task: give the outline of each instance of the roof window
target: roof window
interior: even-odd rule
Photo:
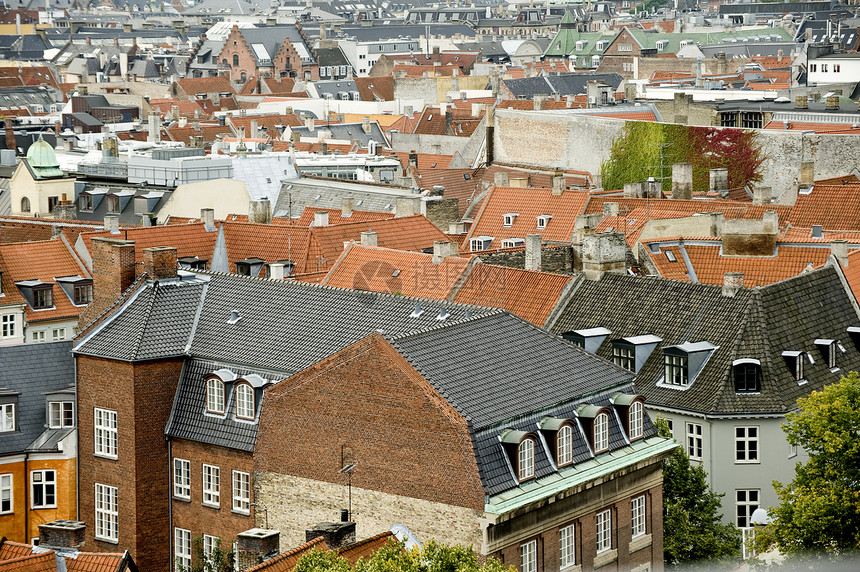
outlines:
[[[664,347],[664,378],[658,385],[682,389],[686,389],[691,386],[713,352],[717,347],[705,341],[693,343],[687,342],[674,346]]]
[[[816,339],[814,342],[826,364],[828,368],[833,369],[837,368],[837,348],[842,345],[837,340],[831,339]]]
[[[503,215],[503,226],[508,227],[512,226],[516,219],[520,215],[517,213],[507,213]]]
[[[604,327],[595,327],[597,328],[582,329],[564,333],[562,335],[563,338],[578,346],[583,348],[590,353],[596,353],[602,343],[612,332]]]
[[[539,426],[549,448],[553,455],[553,460],[557,468],[572,464],[573,458],[574,422],[569,419],[550,417],[545,417],[540,421]]]
[[[255,257],[247,258],[247,259],[235,262],[236,274],[245,276],[256,277],[259,275],[260,271],[265,263],[265,260]]]
[[[516,479],[520,482],[531,479],[535,477],[535,467],[536,439],[534,434],[527,432],[510,429],[505,429],[499,436],[501,442],[507,454]]]
[[[46,283],[36,279],[26,281],[16,282],[16,284],[31,307],[36,310],[49,309],[54,307],[52,283]]]
[[[673,251],[669,249],[665,250],[665,255],[668,261],[673,263],[677,261],[677,259]]]
[[[60,277],[54,278],[66,295],[72,302],[75,306],[86,306],[93,300],[93,280],[88,278],[84,278],[78,275],[74,276]]]
[[[618,393],[613,396],[611,401],[618,413],[618,418],[622,424],[629,441],[633,441],[644,437],[644,397],[634,394]]]
[[[804,362],[807,358],[810,364],[815,364],[812,356],[805,352],[801,351],[783,351],[781,355],[783,356],[789,369],[793,374],[795,380],[796,380],[800,386],[806,383],[804,368]]]
[[[470,239],[470,251],[476,251],[485,250],[489,249],[495,237],[487,236],[480,236],[475,238]]]
[[[761,369],[761,364],[759,360],[748,358],[733,360],[733,369],[735,393],[759,393],[761,390],[761,380],[762,376]]]
[[[251,383],[237,383],[235,390],[236,398],[236,417],[240,419],[253,420],[255,416],[255,393]]]
[[[588,437],[590,447],[595,455],[609,450],[609,417],[608,410],[604,407],[588,404],[583,404],[578,407],[576,412],[583,426],[584,433]]]
[[[524,243],[524,239],[515,237],[516,238],[512,238],[506,239],[502,241],[502,248],[514,248],[522,246]]]
[[[223,381],[217,377],[213,376],[206,380],[206,412],[212,414],[221,415],[225,413],[225,386]]]
[[[537,229],[545,229],[553,216],[545,214],[537,216]]]
[[[188,257],[182,257],[178,259],[179,267],[195,271],[205,271],[207,266],[207,259],[201,259],[196,256],[192,256]]]

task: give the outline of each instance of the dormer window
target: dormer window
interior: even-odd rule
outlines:
[[[201,259],[196,256],[189,257],[182,257],[178,259],[178,263],[181,268],[185,268],[194,271],[205,271],[208,261],[205,259]]]
[[[576,412],[582,425],[583,431],[589,439],[592,450],[595,455],[605,451],[609,449],[609,415],[608,410],[604,407],[588,404],[582,404],[577,408]]]
[[[687,342],[673,346],[664,347],[664,379],[660,384],[667,387],[674,387],[684,389],[690,386],[707,362],[713,352],[717,347],[705,341],[692,343]]]
[[[816,339],[814,342],[826,363],[828,368],[836,368],[837,345],[837,341],[832,339]]]
[[[607,413],[600,413],[595,417],[593,427],[593,433],[594,453],[596,454],[605,451],[609,449],[609,441],[608,437],[609,417]]]
[[[629,441],[631,441],[642,438],[644,434],[644,401],[642,396],[634,394],[622,393],[618,393],[613,396],[611,400],[614,407],[626,433]]]
[[[93,287],[92,280],[85,280],[74,285],[74,305],[87,305],[93,300]]]
[[[210,377],[207,381],[207,412],[215,414],[224,414],[225,410],[225,397],[224,382],[220,379],[216,377]]]
[[[633,345],[621,340],[617,340],[612,342],[612,359],[613,363],[627,370],[634,371],[635,363],[635,348]]]
[[[254,420],[255,406],[254,389],[248,383],[241,383],[236,386],[236,418]]]
[[[519,216],[518,213],[508,213],[503,215],[503,226],[508,227],[512,226],[517,216]]]
[[[733,361],[734,384],[736,393],[759,393],[761,390],[761,365],[759,360],[746,358]]]
[[[36,309],[43,309],[52,307],[53,305],[52,286],[48,285],[47,287],[38,288],[33,290],[34,302],[33,307]]]
[[[71,401],[50,401],[48,404],[48,422],[49,428],[69,428],[74,427],[74,403]]]
[[[783,351],[782,355],[786,362],[796,381],[800,382],[804,382],[804,362],[807,357],[806,352],[798,351]]]
[[[0,403],[0,432],[10,432],[15,430],[16,426],[16,403],[12,402],[13,403]]]
[[[596,353],[603,342],[612,332],[604,327],[597,327],[572,331],[563,333],[562,337],[576,345],[583,348],[590,353]]]
[[[545,229],[552,217],[552,215],[539,215],[537,218],[537,229]]]
[[[254,257],[252,258],[248,258],[244,260],[235,262],[236,274],[245,276],[256,277],[258,276],[260,271],[265,263],[265,261],[259,258]]]
[[[488,236],[481,236],[474,238],[470,239],[470,251],[478,251],[485,250],[489,249],[494,237]]]
[[[634,401],[630,406],[628,412],[628,436],[630,440],[638,439],[643,436],[643,428],[644,424],[643,419],[643,405],[641,401]]]
[[[687,386],[689,383],[688,360],[686,354],[671,352],[664,352],[664,357],[665,383],[678,386]]]
[[[518,448],[518,479],[521,481],[533,478],[535,474],[535,442],[533,438],[529,437],[522,440]]]
[[[86,211],[90,212],[93,211],[93,199],[91,195],[87,194],[82,194],[79,198],[79,203],[78,208],[82,211]]]
[[[556,457],[558,466],[560,467],[571,463],[573,459],[573,429],[568,423],[560,428],[556,436]]]
[[[511,239],[506,239],[502,241],[502,248],[515,248],[523,246],[524,242],[524,238],[509,238]]]

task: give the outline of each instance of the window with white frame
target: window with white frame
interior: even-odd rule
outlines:
[[[66,328],[53,328],[52,331],[52,341],[61,341],[66,339]]]
[[[694,460],[702,460],[703,451],[703,428],[701,424],[688,422],[686,424],[687,452],[689,457]]]
[[[537,540],[532,540],[521,545],[520,549],[521,555],[521,572],[537,572]]]
[[[32,331],[31,336],[32,342],[37,343],[42,343],[46,341],[46,332],[43,330],[39,330],[37,331]]]
[[[735,449],[736,453],[735,460],[736,463],[759,463],[759,434],[758,427],[752,426],[735,427]]]
[[[632,499],[631,504],[631,513],[632,535],[634,538],[645,534],[646,530],[645,508],[646,504],[645,494]]]
[[[16,426],[16,403],[6,403],[4,404],[0,404],[0,432],[10,432],[15,430]]]
[[[52,470],[38,470],[30,472],[31,488],[31,508],[35,509],[50,508],[56,508],[56,471]]]
[[[796,457],[798,453],[798,449],[797,445],[789,445],[789,458],[791,458]]]
[[[117,411],[95,408],[94,412],[95,444],[95,455],[104,457],[113,458],[117,457],[118,442],[117,425]]]
[[[97,483],[95,485],[95,535],[96,539],[105,540],[116,542],[118,539],[118,488]]]
[[[751,526],[750,521],[751,514],[759,507],[759,489],[738,489],[736,492],[736,523],[739,528],[745,528]]]
[[[611,549],[612,545],[611,538],[611,511],[608,509],[597,513],[596,518],[596,551],[599,553]]]
[[[0,337],[5,338],[15,337],[16,333],[16,316],[13,314],[7,314],[0,316]]]
[[[220,505],[220,467],[203,464],[203,504],[216,507]]]
[[[535,465],[534,451],[535,443],[533,438],[526,438],[519,444],[518,451],[518,478],[520,481],[534,477]]]
[[[609,446],[608,434],[609,418],[607,413],[600,413],[595,417],[594,424],[594,454],[607,450],[608,450]]]
[[[575,565],[575,526],[574,524],[564,527],[559,530],[560,551],[560,566],[562,569],[566,567]]]
[[[569,425],[563,425],[559,430],[556,437],[556,453],[557,465],[560,467],[572,463],[572,456],[573,428]]]
[[[552,217],[552,215],[538,215],[537,218],[537,224],[536,229],[545,229]]]
[[[219,548],[220,544],[220,537],[204,534],[202,544],[203,552],[203,556],[207,562],[214,565],[214,558],[215,550]]]
[[[238,418],[254,420],[255,404],[254,389],[248,384],[242,383],[237,385],[235,389],[236,395],[236,415]]]
[[[643,434],[643,415],[644,417],[642,401],[633,401],[629,407],[628,416],[628,424],[629,440],[642,438]]]
[[[515,220],[518,215],[518,213],[508,213],[503,215],[503,226],[505,227],[511,227]]]
[[[470,239],[470,251],[476,251],[485,250],[489,249],[494,237],[484,236],[479,236],[479,237]]]
[[[70,401],[53,401],[48,403],[49,413],[49,428],[69,428],[74,427],[74,403]]]
[[[7,514],[13,512],[13,475],[11,474],[4,474],[0,475],[0,514]]]
[[[211,413],[222,414],[225,412],[224,391],[224,382],[217,378],[213,377],[207,380],[207,411]]]
[[[523,238],[516,237],[502,240],[502,248],[516,248],[522,246],[525,242]]]
[[[246,472],[236,471],[232,472],[232,500],[233,511],[244,514],[250,514],[250,474]]]
[[[173,495],[178,498],[190,500],[191,485],[190,480],[190,461],[178,458],[174,458],[173,463]]]
[[[174,547],[174,568],[176,572],[184,572],[190,570],[192,562],[191,557],[192,549],[191,538],[191,534],[190,530],[175,528]]]

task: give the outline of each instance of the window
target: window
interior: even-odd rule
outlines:
[[[185,529],[175,528],[174,548],[175,552],[174,559],[175,570],[178,572],[190,570],[191,566],[191,532]]]
[[[16,316],[12,314],[7,314],[0,317],[0,337],[5,338],[14,337],[16,330]]]
[[[31,506],[33,509],[46,508],[56,508],[56,472],[53,470],[39,470],[35,471],[31,471],[31,493],[32,497]]]
[[[25,213],[29,213],[31,209],[31,206],[29,198],[25,197],[24,196],[21,200],[21,211]]]
[[[537,540],[532,540],[532,541],[522,544],[520,548],[521,554],[521,572],[537,572]]]
[[[478,237],[470,239],[470,251],[476,251],[485,250],[489,248],[492,242],[493,237],[483,236]]]
[[[635,365],[635,348],[633,345],[615,341],[612,345],[612,361],[617,365],[627,370],[634,371]]]
[[[835,73],[839,73],[841,70],[841,65],[839,64],[834,64],[833,67],[833,72]]]
[[[737,127],[737,114],[734,112],[729,112],[727,113],[721,113],[720,116],[721,126],[726,127]]]
[[[824,73],[828,72],[828,64],[824,63],[825,64],[821,64],[821,72]]]
[[[52,292],[52,288],[50,287],[35,289],[33,291],[33,309],[40,309],[51,308],[53,305]]]
[[[644,535],[646,531],[645,516],[645,495],[642,495],[631,500],[632,537]]]
[[[734,380],[736,393],[756,393],[760,392],[760,364],[755,360],[745,360],[743,361],[737,360],[734,366]]]
[[[798,449],[797,445],[789,445],[789,453],[788,457],[791,458],[796,457],[798,453]]]
[[[673,263],[677,262],[677,258],[672,250],[667,249],[664,253],[668,261]]]
[[[810,71],[812,72],[816,72],[817,70],[817,64],[813,63],[814,64],[810,64]]]
[[[190,482],[190,461],[178,458],[174,458],[173,463],[173,495],[178,498],[190,500],[191,485]]]
[[[74,287],[74,305],[85,305],[90,303],[93,298],[93,285],[90,281],[89,283],[77,284]]]
[[[118,539],[118,488],[96,483],[95,486],[95,535],[96,539],[106,540],[116,542]]]
[[[758,427],[735,427],[735,446],[736,454],[735,463],[755,463],[759,462],[758,451]]]
[[[694,460],[702,460],[703,440],[703,430],[701,424],[688,422],[686,425],[687,447],[687,452],[689,457]]]
[[[46,341],[46,332],[42,330],[40,331],[33,331],[31,336],[34,343],[41,343]]]
[[[518,213],[508,213],[503,216],[503,226],[506,227],[511,227],[515,220],[518,215]]]
[[[73,402],[70,401],[66,402],[49,402],[49,428],[67,428],[74,427],[74,417]]]
[[[118,440],[117,431],[117,413],[114,411],[96,408],[94,414],[95,438],[95,456],[102,456],[115,459],[117,456],[117,444]]]
[[[545,229],[548,223],[552,217],[551,215],[541,215],[537,217],[537,229]]]
[[[233,54],[232,58],[233,64],[233,66],[238,66],[239,64],[239,58],[238,54]]]
[[[225,412],[224,396],[224,382],[215,377],[207,379],[207,411],[211,413],[222,414]]]
[[[213,563],[213,559],[215,550],[220,547],[220,538],[215,536],[204,534],[203,537],[203,556],[209,563]]]
[[[52,331],[52,341],[61,341],[66,339],[66,328],[53,328]]]
[[[688,385],[688,358],[684,355],[665,353],[664,355],[665,383],[672,385],[684,387]]]
[[[599,553],[611,549],[611,513],[609,509],[596,514],[596,551]]]
[[[630,404],[628,415],[628,436],[630,440],[638,439],[643,436],[643,406],[641,401],[635,401]]]
[[[595,454],[609,449],[608,434],[609,416],[605,413],[600,413],[595,417],[594,424],[594,452]]]
[[[0,514],[5,514],[13,512],[13,474],[4,474],[0,476]]]
[[[216,507],[220,506],[220,467],[203,464],[203,504],[206,505]]]
[[[514,248],[521,247],[525,242],[523,238],[512,238],[508,239],[504,239],[502,242],[502,248]]]
[[[245,472],[232,471],[233,511],[245,514],[250,514],[250,474]]]
[[[562,569],[566,567],[575,565],[575,525],[570,525],[559,529],[560,551],[560,565]]]
[[[7,432],[14,431],[16,426],[15,408],[16,404],[14,403],[8,403],[0,405],[0,432]]]
[[[762,113],[760,112],[741,112],[741,127],[746,128],[761,128],[763,120]]]
[[[79,210],[84,211],[93,211],[93,201],[91,195],[81,195],[79,198]]]
[[[740,489],[736,491],[736,523],[738,527],[745,528],[750,526],[750,518],[752,514],[759,506],[759,489],[740,490]]]
[[[254,419],[255,407],[254,389],[248,384],[243,383],[236,386],[236,417],[244,419]]]
[[[518,479],[521,481],[534,477],[534,449],[535,443],[532,438],[525,438],[520,444],[518,448]]]
[[[632,52],[632,44],[618,44],[618,51],[621,52]],[[658,50],[661,49],[660,45],[660,42],[658,42]]]
[[[106,211],[109,213],[118,213],[121,211],[120,200],[119,196],[111,195],[106,196]]]
[[[560,467],[568,464],[572,462],[572,453],[573,431],[572,427],[569,425],[563,425],[559,430],[556,437],[556,450],[557,465]]]
[[[48,211],[49,213],[53,213],[55,208],[59,201],[59,197],[55,196],[49,196],[48,199]]]

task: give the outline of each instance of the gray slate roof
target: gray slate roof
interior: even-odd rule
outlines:
[[[612,408],[610,399],[616,392],[635,393],[632,381],[633,374],[507,312],[496,312],[465,321],[388,340],[469,422],[480,476],[486,492],[491,495],[517,486],[499,438],[505,428],[538,433],[538,422],[546,416],[575,419],[575,410],[582,402]],[[539,478],[555,471],[544,447],[538,446],[535,451],[535,476]],[[627,445],[618,417],[610,416],[610,452]],[[593,457],[582,432],[574,431],[574,464]],[[645,416],[645,438],[657,433]]]
[[[560,96],[585,94],[588,81],[601,81],[611,86],[616,92],[623,79],[618,73],[573,73],[565,74],[503,80],[505,85],[516,98],[531,98],[535,95],[552,95],[557,92]]]
[[[46,400],[45,393],[63,389],[75,383],[74,359],[71,352],[72,342],[59,342],[43,344],[23,344],[0,347],[0,388],[19,393],[16,410],[18,427],[17,431],[0,435],[0,455],[27,450],[46,430]],[[42,442],[38,443],[40,449],[50,448],[51,443],[56,446],[57,437],[64,437],[70,430],[47,430],[52,433]]]
[[[860,325],[860,321],[835,267],[828,267],[756,289],[742,289],[732,298],[723,296],[721,286],[628,276],[607,275],[597,282],[582,279],[560,303],[561,313],[550,329],[557,334],[588,328],[605,327],[612,331],[597,351],[598,356],[611,357],[612,340],[637,335],[652,334],[662,338],[636,376],[636,386],[649,403],[684,410],[721,414],[744,413],[782,413],[795,409],[797,399],[838,380],[847,372],[860,370],[860,345],[847,332],[847,327]],[[664,375],[662,348],[682,343],[707,341],[717,347],[687,391],[679,391],[657,385]],[[743,358],[759,359],[761,363],[762,384],[761,393],[736,394],[734,388],[732,361]],[[805,384],[798,384],[782,351],[805,351],[812,356],[816,363],[805,363]],[[839,340],[846,351],[837,351],[837,371],[831,372],[814,342],[817,338]]]
[[[272,65],[271,60],[265,61],[260,60],[259,56],[253,48],[252,44],[263,44],[271,58],[275,57],[285,40],[288,39],[296,48],[301,56],[303,51],[307,52],[309,59],[303,59],[303,64],[314,63],[313,53],[302,37],[298,29],[294,26],[268,26],[257,28],[239,28],[240,33],[248,45],[258,64],[268,66]]]

